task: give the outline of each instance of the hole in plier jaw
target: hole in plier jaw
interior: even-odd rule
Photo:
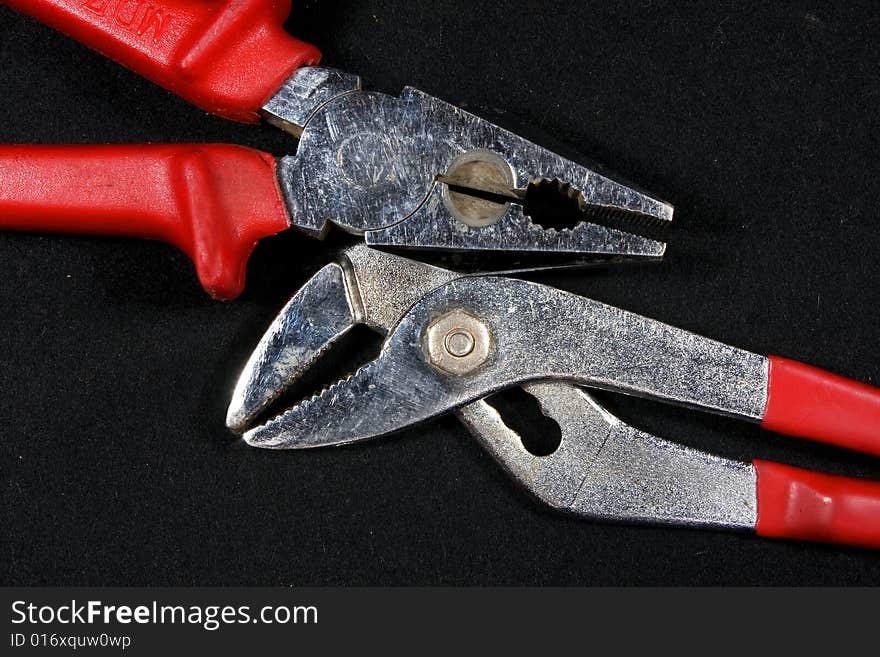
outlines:
[[[540,457],[553,455],[562,443],[561,428],[557,421],[544,414],[537,399],[521,387],[513,387],[497,393],[486,398],[486,402],[498,412],[506,426],[519,436],[523,446],[532,455]]]

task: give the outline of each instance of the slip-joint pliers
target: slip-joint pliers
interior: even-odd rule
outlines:
[[[279,449],[309,448],[368,440],[452,412],[519,483],[548,505],[583,517],[645,523],[749,529],[763,536],[834,542],[880,549],[880,482],[827,475],[765,461],[739,463],[669,442],[625,424],[586,390],[593,387],[757,422],[766,429],[880,456],[880,389],[777,356],[764,357],[590,299],[531,282],[496,276],[466,276],[358,245],[316,274],[287,304],[265,334],[241,374],[226,420],[252,446]],[[358,323],[387,335],[379,356],[353,373],[261,424],[260,417]],[[538,402],[540,412],[558,424],[562,439],[549,450],[534,453],[528,449],[531,428],[520,429],[508,423],[490,396],[518,385]]]

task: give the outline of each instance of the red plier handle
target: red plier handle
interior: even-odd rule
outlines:
[[[753,464],[756,475],[757,518],[755,528],[757,534],[764,537],[814,541],[880,549],[880,482],[826,474],[757,459]]]
[[[290,0],[164,0],[160,2],[132,2],[125,0],[1,0],[6,4],[70,36],[211,113],[237,121],[254,123],[259,120],[258,112],[298,67],[315,64],[321,59],[317,48],[288,35],[283,25],[291,9]]]
[[[760,460],[753,462],[757,478],[757,513],[756,532],[762,536],[826,542],[880,549],[880,482],[829,475]],[[761,426],[767,429],[870,454],[880,457],[880,388],[851,380],[793,360],[771,355],[769,359],[768,397]]]
[[[232,299],[242,292],[247,259],[259,239],[288,228],[288,217],[275,177],[275,159],[267,154],[239,147],[215,145],[0,147],[0,229],[29,231],[119,235],[160,239],[178,246],[193,259],[202,286],[215,298]],[[160,3],[113,0],[0,0],[76,39],[208,111],[236,121],[257,122],[261,108],[299,67],[319,62],[319,50],[290,36],[282,26],[290,11],[290,0],[164,0]]]
[[[258,241],[289,227],[287,211],[276,178],[276,159],[271,155],[239,146],[205,144],[201,145],[81,146],[0,146],[0,230],[116,235],[164,240],[183,250],[193,259],[202,286],[216,299],[232,299],[243,291],[247,259]]]
[[[793,360],[770,355],[766,404],[761,425],[765,429],[793,436],[809,439],[880,457],[880,388],[852,380]]]

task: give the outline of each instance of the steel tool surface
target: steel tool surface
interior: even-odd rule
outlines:
[[[266,333],[244,369],[229,408],[227,424],[254,447],[305,448],[354,442],[396,431],[447,412],[455,412],[478,440],[518,482],[551,507],[587,517],[626,521],[752,529],[762,535],[880,547],[880,484],[811,472],[764,461],[744,464],[683,447],[628,426],[592,397],[581,385],[641,396],[761,423],[763,427],[880,456],[880,390],[785,359],[760,356],[600,303],[534,283],[499,277],[465,276],[358,245],[316,274],[289,302]],[[261,425],[253,426],[260,415],[358,323],[388,335],[378,357],[355,373]],[[519,384],[538,401],[542,412],[559,424],[563,441],[552,453],[538,456],[527,451],[521,437],[485,398],[493,393]]]

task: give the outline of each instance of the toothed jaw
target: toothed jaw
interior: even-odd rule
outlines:
[[[316,273],[292,298],[269,327],[251,356],[240,377],[227,412],[227,427],[235,433],[240,433],[293,383],[314,365],[332,345],[358,323],[346,289],[345,273],[340,265],[333,263]]]
[[[348,444],[386,435],[427,420],[446,410],[445,406],[452,396],[443,384],[444,377],[440,377],[417,356],[415,361],[409,360],[406,353],[388,357],[384,352],[378,359],[367,364],[350,377],[331,386],[315,396],[300,403],[263,425],[247,432],[243,439],[251,446],[270,449],[301,449]]]
[[[312,397],[303,401],[261,426],[247,431],[243,437],[246,443],[254,447],[270,449],[302,449],[322,446],[342,444],[376,436],[382,429],[379,422],[364,420],[383,416],[374,409],[376,386],[371,363],[350,376],[334,384]]]
[[[305,417],[301,411],[300,406],[296,406],[283,414],[261,426],[246,431],[242,437],[247,444],[253,447],[267,449],[302,449],[314,446],[308,442],[308,438],[313,432],[304,421]]]

